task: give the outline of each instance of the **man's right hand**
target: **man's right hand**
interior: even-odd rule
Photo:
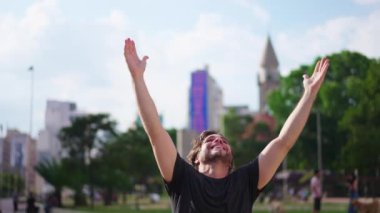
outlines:
[[[171,182],[173,175],[174,167],[177,155],[177,152],[171,137],[163,127],[160,120],[156,107],[145,83],[143,76],[146,66],[147,56],[143,56],[142,61],[137,55],[134,41],[129,38],[125,40],[124,55],[133,80],[133,85],[135,92],[140,115],[143,122],[144,128],[149,137],[156,160],[162,176],[166,181]]]
[[[148,56],[144,56],[142,59],[142,61],[138,56],[136,50],[134,41],[129,38],[125,40],[124,53],[125,59],[127,63],[129,69],[133,78],[142,77],[146,67],[146,62],[149,57]]]

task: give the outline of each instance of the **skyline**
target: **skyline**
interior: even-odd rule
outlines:
[[[258,110],[258,96],[257,75],[267,36],[270,35],[280,65],[279,70],[283,76],[303,64],[311,64],[316,57],[345,50],[357,51],[371,58],[380,58],[380,49],[376,47],[380,41],[380,0],[320,1],[298,2],[294,0],[275,4],[271,1],[241,0],[212,0],[205,2],[198,0],[180,3],[170,0],[151,2],[144,0],[132,2],[117,0],[110,2],[87,3],[70,0],[28,0],[20,2],[2,2],[0,9],[0,67],[2,79],[0,101],[0,124],[12,128],[16,128],[23,132],[29,132],[30,90],[30,78],[29,67],[34,66],[34,88],[33,137],[43,128],[46,99],[75,102],[80,110],[93,113],[108,112],[119,124],[119,129],[123,130],[128,127],[137,115],[137,108],[129,74],[124,61],[123,52],[124,39],[131,36],[136,42],[139,56],[149,55],[145,77],[152,96],[157,105],[158,112],[163,115],[165,127],[184,128],[188,122],[187,118],[190,81],[190,73],[208,65],[210,74],[223,89],[225,105],[248,105],[251,110]]]

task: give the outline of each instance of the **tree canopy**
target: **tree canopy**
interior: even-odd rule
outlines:
[[[299,169],[307,169],[316,168],[317,157],[316,112],[320,111],[322,132],[322,152],[324,169],[337,169],[342,168],[347,169],[358,168],[364,173],[370,173],[376,170],[375,166],[380,164],[379,154],[372,150],[378,150],[378,133],[374,130],[379,128],[378,120],[380,111],[379,102],[379,86],[380,82],[379,61],[365,56],[356,52],[344,51],[327,56],[330,60],[330,67],[325,81],[320,90],[308,121],[298,141],[288,156],[288,164],[290,168]],[[281,78],[279,88],[273,91],[268,98],[269,107],[280,127],[296,105],[303,92],[302,81],[302,74],[311,74],[318,59],[317,57],[314,62],[309,65],[303,65],[293,71],[287,76]]]

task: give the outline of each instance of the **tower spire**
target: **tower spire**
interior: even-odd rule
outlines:
[[[260,65],[262,66],[260,67],[272,69],[274,68],[277,69],[279,65],[274,49],[269,35],[268,35],[265,48],[264,51],[263,57]]]
[[[260,65],[260,69],[258,77],[258,81],[260,96],[260,112],[267,111],[267,103],[266,101],[269,91],[274,89],[278,86],[279,82],[280,74],[278,69],[279,65],[279,63],[276,55],[269,35],[268,35],[262,59]]]

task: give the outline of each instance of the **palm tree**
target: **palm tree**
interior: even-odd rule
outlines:
[[[53,160],[39,162],[35,167],[35,169],[44,180],[53,186],[55,190],[54,194],[57,199],[57,205],[61,207],[62,205],[61,193],[63,188],[66,184],[66,178],[67,180],[65,173],[66,173],[65,169],[63,165],[57,161],[53,159]]]
[[[63,159],[70,169],[70,173],[75,175],[76,179],[71,180],[68,186],[75,191],[74,202],[76,206],[86,205],[86,200],[82,190],[84,185],[89,184],[91,205],[94,205],[94,185],[93,181],[95,174],[93,174],[93,160],[91,154],[92,150],[99,149],[112,138],[116,136],[116,122],[107,114],[99,113],[101,114],[89,114],[85,116],[76,117],[72,122],[71,126],[66,127],[61,129],[58,137],[60,140],[64,151],[67,156]]]

